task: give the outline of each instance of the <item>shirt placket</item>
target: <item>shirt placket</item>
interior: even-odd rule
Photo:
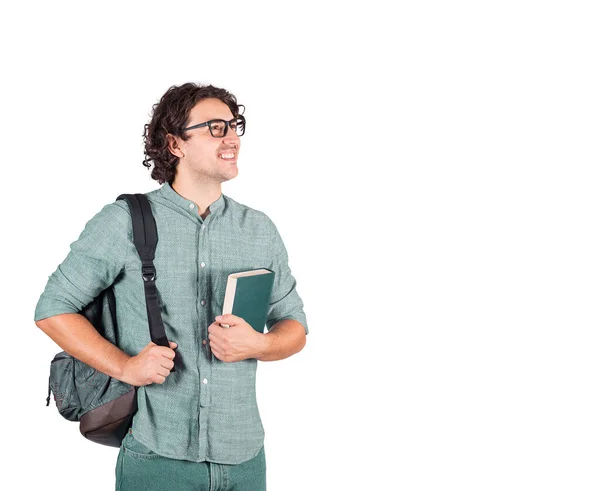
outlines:
[[[199,323],[198,328],[201,340],[200,355],[198,359],[199,381],[199,445],[200,455],[206,455],[208,438],[208,413],[210,404],[212,383],[211,364],[212,354],[208,341],[208,332],[211,296],[209,288],[210,261],[207,236],[209,228],[210,214],[204,220],[197,215],[200,225],[198,229],[198,260],[197,264],[198,286],[197,308],[199,315]]]

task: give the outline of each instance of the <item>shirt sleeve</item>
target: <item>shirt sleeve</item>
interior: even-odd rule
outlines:
[[[107,205],[91,219],[87,222],[84,229],[77,240],[70,245],[70,251],[64,260],[49,278],[45,288],[39,299],[35,310],[34,321],[65,313],[78,313],[102,291],[111,285],[125,266],[130,217],[129,210],[116,203],[112,203]]]
[[[299,295],[296,287],[297,283],[291,272],[288,263],[288,254],[282,239],[274,223],[271,221],[274,235],[271,242],[272,246],[272,261],[269,268],[274,272],[274,282],[266,324],[269,331],[276,322],[286,319],[292,319],[298,321],[303,325],[306,335],[309,332],[305,313],[303,309],[303,302]]]

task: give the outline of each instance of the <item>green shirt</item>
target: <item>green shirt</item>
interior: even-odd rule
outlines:
[[[158,454],[175,459],[232,464],[241,463],[257,455],[264,443],[264,432],[256,401],[255,382],[257,359],[229,363],[221,361],[212,354],[208,340],[208,327],[222,311],[228,274],[262,268],[274,270],[274,283],[266,325],[269,330],[278,320],[295,319],[308,329],[302,301],[296,289],[296,282],[290,271],[286,249],[276,227],[266,214],[241,204],[222,194],[209,208],[211,212],[203,220],[195,204],[176,193],[167,182],[162,187],[146,194],[150,202],[157,226],[158,240],[154,263],[162,317],[168,339],[178,343],[177,351],[183,365],[169,375],[164,383],[139,387],[137,394],[138,410],[133,419],[133,433],[136,439]],[[105,206],[86,225],[78,240],[71,244],[69,254],[50,277],[36,307],[35,321],[65,313],[77,313],[109,285],[114,284],[119,330],[119,348],[130,355],[137,355],[150,341],[140,259],[133,242],[131,217],[126,201],[119,200]]]

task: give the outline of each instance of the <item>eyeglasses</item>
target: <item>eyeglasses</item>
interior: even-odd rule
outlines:
[[[239,116],[228,121],[220,119],[215,119],[182,129],[182,131],[186,131],[207,126],[209,129],[212,136],[216,138],[221,138],[226,136],[229,128],[236,132],[237,136],[243,136],[245,132],[245,127],[246,123],[245,119],[241,114]]]

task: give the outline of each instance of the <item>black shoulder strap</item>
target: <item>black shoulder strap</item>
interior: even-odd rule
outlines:
[[[117,200],[123,199],[127,201],[132,216],[133,234],[134,243],[142,262],[142,274],[144,286],[148,319],[151,340],[157,345],[170,347],[165,331],[158,300],[158,295],[155,282],[156,276],[156,270],[153,262],[158,239],[156,225],[149,202],[146,196],[142,194],[123,194],[118,196]]]

